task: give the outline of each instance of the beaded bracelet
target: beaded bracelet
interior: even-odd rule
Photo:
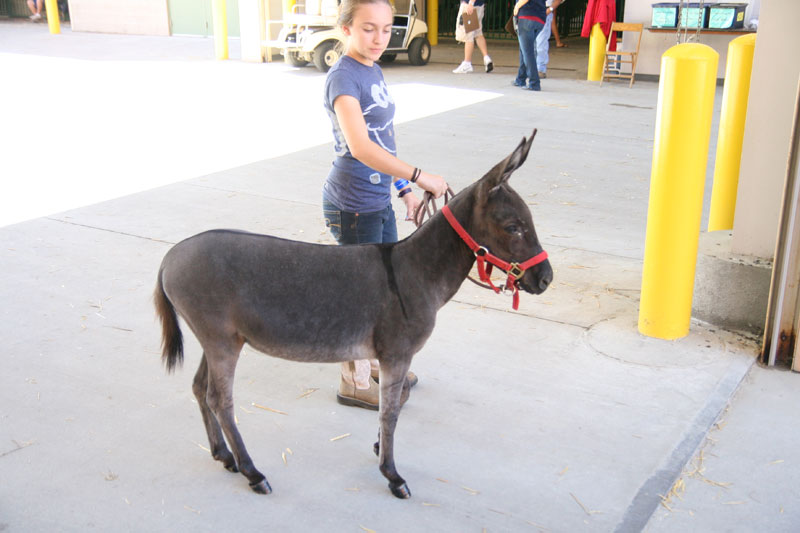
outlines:
[[[406,195],[412,192],[412,190],[410,187],[403,190],[398,193],[398,198],[402,198]]]
[[[415,168],[411,178],[410,180],[412,183],[416,183],[416,182],[419,177],[421,173],[421,171],[419,168]]]
[[[400,191],[408,186],[409,186],[409,181],[404,179],[398,179],[398,180],[394,182],[394,186],[398,192],[399,191]]]

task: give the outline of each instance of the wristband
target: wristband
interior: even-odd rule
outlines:
[[[415,168],[411,178],[410,180],[412,183],[416,183],[416,182],[419,177],[421,173],[421,171],[419,168]]]
[[[406,195],[412,192],[412,190],[410,187],[403,190],[398,193],[398,198],[402,198]]]
[[[409,186],[409,181],[404,179],[398,179],[398,180],[394,182],[394,186],[398,192],[399,191],[400,191],[408,186]]]

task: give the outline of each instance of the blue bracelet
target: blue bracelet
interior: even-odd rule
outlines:
[[[400,179],[396,181],[395,180],[394,185],[397,191],[400,191],[410,185],[409,181],[404,179]]]

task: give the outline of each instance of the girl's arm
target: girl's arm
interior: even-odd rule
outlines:
[[[394,156],[369,139],[367,127],[358,101],[355,97],[347,95],[339,95],[334,102],[334,110],[348,146],[353,157],[372,169],[392,176],[396,179],[401,178],[410,180],[416,168]],[[437,198],[444,194],[448,187],[443,177],[422,171],[417,179],[416,184],[426,191],[430,191]]]

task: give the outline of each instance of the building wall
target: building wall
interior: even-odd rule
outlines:
[[[170,35],[167,0],[69,0],[69,7],[72,31],[79,31],[148,35]]]
[[[796,0],[771,0],[761,5],[746,121],[734,226],[733,249],[735,253],[772,258],[775,248],[790,145],[790,139],[795,99],[800,78],[800,33],[797,29],[797,22],[800,18],[800,3]]]
[[[662,30],[654,31],[646,29],[650,25],[652,18],[652,4],[656,0],[627,0],[625,6],[624,21],[631,23],[644,23],[645,28],[642,38],[636,72],[643,75],[659,75],[662,55],[671,47],[678,43],[677,30]],[[711,47],[720,54],[717,75],[719,79],[724,78],[727,58],[727,50],[729,42],[743,33],[735,33],[720,35],[701,31],[698,41]],[[632,46],[626,39],[623,49],[627,50],[635,48],[635,41]],[[695,31],[689,29],[688,36],[694,37]]]

